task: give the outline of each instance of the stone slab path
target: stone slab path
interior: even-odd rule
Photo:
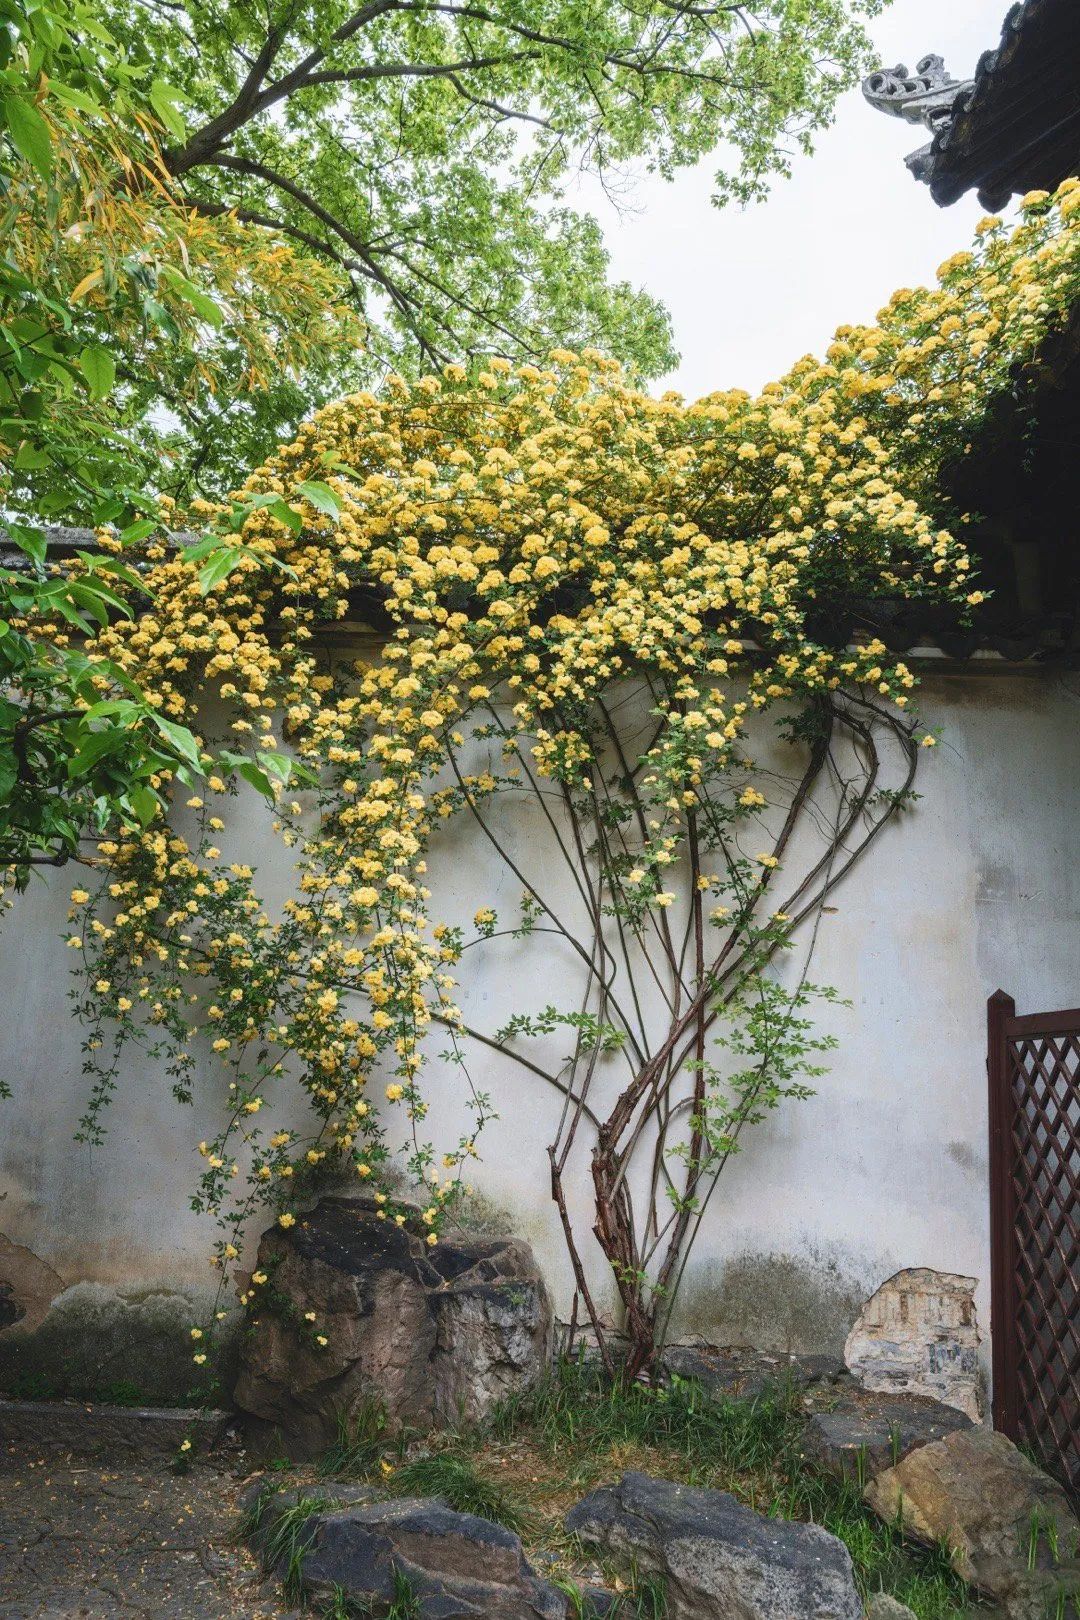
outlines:
[[[0,1457],[0,1620],[188,1620],[279,1620],[286,1612],[272,1583],[265,1582],[248,1551],[230,1541],[243,1480],[198,1465],[180,1477],[157,1463],[91,1463],[45,1457],[35,1462],[23,1457]]]

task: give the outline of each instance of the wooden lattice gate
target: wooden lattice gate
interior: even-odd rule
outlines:
[[[1080,1010],[1017,1016],[1013,999],[1000,990],[989,1001],[990,1160],[992,1284],[993,1414],[996,1427],[1040,1456],[1052,1472],[1080,1487]]]

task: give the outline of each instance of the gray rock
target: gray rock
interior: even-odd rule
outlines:
[[[925,1543],[949,1546],[955,1570],[968,1582],[997,1601],[1009,1620],[1075,1620],[1080,1592],[1080,1527],[1064,1491],[1024,1456],[1004,1435],[970,1427],[917,1450],[872,1481],[865,1494],[873,1510],[889,1523],[901,1518],[905,1533]]]
[[[956,1407],[976,1421],[981,1415],[981,1387],[978,1360],[979,1335],[974,1302],[975,1278],[920,1267],[896,1272],[868,1300],[848,1336],[844,1349],[846,1365],[859,1383],[871,1391],[923,1395]]]
[[[879,1593],[870,1602],[867,1612],[867,1620],[917,1620],[912,1610],[889,1595]]]
[[[270,1296],[279,1308],[264,1310],[242,1346],[240,1372],[233,1395],[237,1405],[297,1458],[315,1456],[336,1438],[340,1427],[373,1400],[383,1405],[390,1423],[424,1431],[434,1425],[481,1421],[496,1403],[534,1383],[550,1363],[552,1314],[547,1291],[530,1248],[523,1242],[468,1235],[427,1247],[421,1234],[377,1218],[371,1201],[329,1196],[287,1232],[276,1225],[261,1237],[257,1268],[268,1275]],[[320,1349],[301,1328],[309,1311],[327,1344]]]
[[[593,1491],[567,1515],[567,1530],[627,1570],[664,1578],[668,1620],[807,1620],[863,1620],[863,1607],[855,1588],[850,1557],[841,1542],[818,1526],[767,1519],[741,1505],[727,1493],[690,1488],[628,1472],[617,1485]]]
[[[844,1365],[838,1358],[827,1356],[801,1356],[766,1353],[742,1347],[719,1347],[703,1343],[669,1345],[664,1351],[663,1365],[670,1374],[699,1382],[708,1393],[733,1399],[753,1399],[769,1392],[783,1394],[803,1390],[813,1384],[830,1383],[844,1375]]]
[[[939,1440],[954,1431],[971,1427],[971,1420],[959,1410],[928,1398],[899,1394],[874,1394],[848,1385],[832,1408],[814,1411],[809,1415],[803,1441],[804,1456],[834,1475],[865,1481],[901,1460],[916,1448]]]
[[[334,1486],[325,1504],[304,1519],[300,1533],[299,1583],[307,1599],[317,1604],[331,1600],[337,1589],[374,1616],[385,1615],[404,1582],[418,1603],[419,1620],[565,1620],[566,1600],[555,1588],[537,1578],[525,1560],[518,1537],[503,1527],[467,1514],[455,1512],[436,1499],[371,1500],[371,1492]],[[265,1555],[280,1517],[300,1500],[301,1492],[266,1495],[252,1543]],[[288,1559],[282,1556],[276,1573],[285,1575]]]

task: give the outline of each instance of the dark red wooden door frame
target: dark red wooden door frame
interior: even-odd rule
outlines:
[[[1015,1000],[1000,989],[988,1000],[989,1158],[990,1205],[992,1378],[993,1382],[992,1412],[994,1427],[1014,1440],[1018,1439],[1018,1353],[1016,1275],[1015,1186],[1013,1177],[1012,1092],[1008,1058],[1008,1039],[1015,1012]]]
[[[1080,1371],[1076,1364],[1075,1272],[1050,1282],[1055,1296],[1064,1282],[1064,1336],[1060,1352],[1072,1361],[1057,1363],[1069,1373],[1067,1391],[1056,1382],[1052,1413],[1042,1392],[1033,1397],[1032,1370],[1045,1361],[1046,1343],[1039,1331],[1030,1344],[1032,1268],[1046,1278],[1046,1249],[1033,1244],[1031,1209],[1034,1198],[1037,1220],[1041,1206],[1052,1235],[1075,1250],[1077,1179],[1074,1167],[1080,1144],[1080,1123],[1069,1100],[1069,1089],[1080,1077],[1080,1009],[1017,1016],[1014,999],[999,989],[988,1001],[988,1044],[993,1426],[1014,1440],[1028,1442],[1057,1454],[1077,1485],[1075,1431],[1060,1403],[1074,1398],[1080,1410]],[[1033,1145],[1045,1158],[1046,1173],[1057,1178],[1047,1189],[1033,1173]],[[1064,1101],[1058,1086],[1062,1073],[1067,1076]],[[1037,1298],[1046,1299],[1036,1279]],[[1038,1126],[1050,1135],[1040,1141]]]

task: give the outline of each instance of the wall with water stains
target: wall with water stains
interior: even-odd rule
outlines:
[[[988,1322],[985,1001],[1001,985],[1024,1011],[1080,1004],[1080,678],[1046,672],[941,672],[923,669],[920,714],[942,737],[922,762],[918,802],[903,813],[838,890],[820,919],[812,975],[850,1001],[817,1015],[840,1042],[812,1099],[787,1103],[751,1131],[716,1187],[687,1269],[677,1318],[681,1331],[767,1349],[838,1350],[862,1300],[901,1267],[922,1266],[977,1276],[980,1320]],[[0,1106],[0,1232],[59,1278],[61,1301],[35,1330],[42,1345],[80,1320],[112,1347],[104,1360],[114,1367],[159,1356],[157,1326],[145,1332],[142,1351],[126,1358],[118,1343],[139,1344],[139,1320],[170,1324],[200,1312],[213,1277],[206,1263],[211,1227],[189,1209],[199,1140],[212,1134],[220,1085],[206,1066],[192,1108],[175,1103],[161,1065],[135,1055],[122,1069],[104,1146],[93,1149],[72,1140],[87,1090],[68,1001],[70,956],[63,948],[67,895],[77,878],[63,872],[17,899],[0,932],[0,1074],[15,1094]],[[550,1195],[546,1147],[555,1130],[562,1099],[498,1054],[476,1047],[469,1062],[500,1115],[484,1135],[476,1186],[536,1248],[564,1312],[572,1292],[569,1271]],[[537,938],[481,946],[468,954],[462,1002],[471,1023],[493,1032],[512,1011],[573,1002],[578,964],[559,942]],[[467,919],[481,902],[512,912],[521,888],[484,842],[458,829],[431,859],[436,911]],[[289,857],[275,841],[262,804],[251,797],[233,811],[226,850],[254,864],[271,899],[287,893]],[[569,917],[576,902],[535,809],[499,812],[508,849],[534,862]],[[602,1297],[611,1293],[589,1227],[588,1141],[583,1137],[568,1171],[570,1199],[593,1280]],[[462,1120],[460,1073],[436,1061],[427,1082],[435,1142],[455,1139]],[[21,1332],[0,1248],[0,1366]],[[618,1088],[614,1061],[598,1080],[598,1103]],[[543,1049],[556,1064],[562,1054],[556,1034]]]

